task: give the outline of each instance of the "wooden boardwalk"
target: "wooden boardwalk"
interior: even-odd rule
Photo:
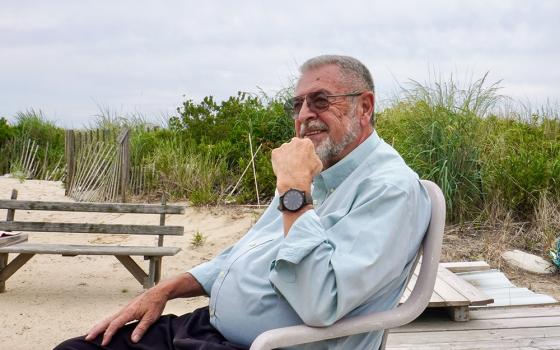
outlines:
[[[444,311],[440,309],[431,309],[411,324],[392,330],[389,334],[387,345],[387,349],[416,350],[442,350],[452,349],[457,350],[486,349],[490,350],[509,349],[543,349],[556,350],[560,349],[560,306],[549,306],[547,307],[514,307],[470,310],[470,322],[456,322],[450,321]]]
[[[433,293],[428,308],[444,308],[448,313],[452,320],[457,321],[469,321],[469,306],[483,306],[494,302],[494,299],[488,296],[470,283],[455,274],[451,271],[468,271],[473,268],[477,269],[481,269],[481,263],[475,266],[462,264],[453,265],[456,263],[447,264],[441,263],[439,267]],[[407,287],[401,299],[401,304],[408,297],[416,281],[417,275],[419,270],[418,266]],[[483,268],[488,265],[484,262]]]

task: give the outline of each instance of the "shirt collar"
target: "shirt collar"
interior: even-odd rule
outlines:
[[[374,129],[371,135],[353,150],[349,154],[332,166],[325,170],[315,177],[314,183],[318,185],[323,183],[327,190],[334,190],[369,156],[381,141],[381,140]]]

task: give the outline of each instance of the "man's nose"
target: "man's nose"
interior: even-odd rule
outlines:
[[[308,119],[317,117],[317,114],[310,109],[308,105],[308,102],[307,97],[303,102],[297,118],[300,122],[303,122]]]

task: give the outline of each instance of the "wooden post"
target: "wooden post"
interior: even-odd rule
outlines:
[[[9,257],[8,253],[0,253],[0,271],[4,270],[8,264],[8,257]],[[8,208],[7,213],[6,221],[10,222],[14,221],[15,213],[15,209],[9,209]],[[7,278],[5,279],[0,279],[0,293],[6,292],[5,291],[5,283]],[[17,199],[17,197],[18,193],[16,189],[12,189],[11,198],[13,200]]]
[[[257,204],[260,205],[260,201],[259,194],[257,178],[255,163],[255,154],[253,153],[252,140],[252,136],[250,132],[249,134],[249,140],[251,156],[251,160],[253,171],[255,187],[257,200]]]
[[[150,260],[150,264],[152,264],[152,260],[154,263],[154,282],[156,285],[159,281],[161,277],[161,272],[162,260],[161,258],[159,259]],[[160,213],[160,226],[165,226],[166,217],[166,213],[162,213],[161,215]],[[161,205],[164,206],[166,205],[166,195],[165,191],[163,191],[161,201]],[[163,246],[164,235],[159,235],[158,238],[158,246]]]
[[[130,129],[124,129],[122,133],[119,135],[118,142],[121,164],[120,182],[120,186],[121,202],[126,204],[127,198],[127,190],[129,177],[130,161],[129,147],[130,137]]]
[[[75,168],[75,136],[73,130],[66,130],[65,135],[65,146],[66,166],[67,172],[66,176],[65,187],[65,195],[69,194],[73,180]]]
[[[10,222],[13,221],[14,221],[15,213],[15,209],[9,209],[7,210],[7,214],[6,221]],[[18,199],[17,198],[18,192],[16,189],[12,189],[11,198],[9,199],[14,200]]]
[[[47,141],[45,149],[45,151],[42,168],[41,170],[42,170],[40,174],[37,175],[39,175],[41,180],[45,180],[47,175],[48,161],[49,142]]]
[[[6,267],[8,263],[8,253],[0,253],[0,271],[3,271]],[[4,293],[5,291],[5,283],[6,281],[2,279],[0,279],[0,293]]]

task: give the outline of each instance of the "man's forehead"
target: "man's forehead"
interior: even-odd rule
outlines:
[[[334,65],[326,65],[318,68],[309,70],[303,73],[299,79],[295,89],[295,95],[298,96],[320,90],[324,90],[334,92],[342,88],[343,83],[342,80],[342,75],[338,67]]]

